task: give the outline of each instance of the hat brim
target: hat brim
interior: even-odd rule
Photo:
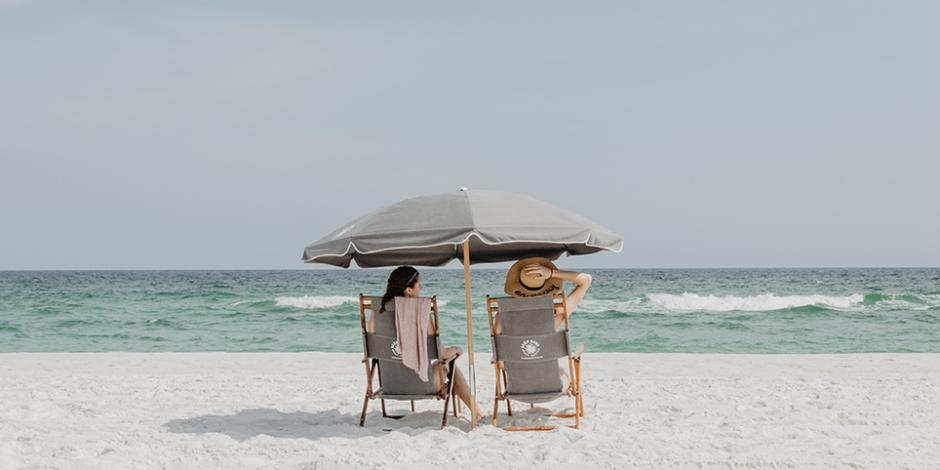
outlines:
[[[526,266],[532,264],[539,264],[553,270],[557,270],[557,268],[551,260],[541,257],[533,257],[519,260],[511,266],[507,272],[504,288],[504,292],[509,295],[515,297],[532,297],[554,293],[562,291],[563,287],[563,280],[556,278],[551,278],[546,280],[543,285],[538,288],[531,288],[523,284],[521,280],[522,269]]]

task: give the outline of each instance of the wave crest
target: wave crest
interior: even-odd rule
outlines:
[[[275,305],[283,307],[290,307],[306,309],[318,309],[334,307],[347,303],[355,303],[359,301],[356,297],[339,296],[303,296],[299,297],[277,297],[275,300]]]
[[[837,309],[849,309],[857,306],[865,300],[863,294],[853,294],[846,296],[808,295],[794,295],[778,296],[772,293],[744,297],[730,296],[701,295],[690,293],[684,293],[680,295],[660,293],[647,294],[647,297],[652,304],[668,310],[683,311],[713,311],[717,312],[736,311],[769,311],[808,306],[816,306]]]

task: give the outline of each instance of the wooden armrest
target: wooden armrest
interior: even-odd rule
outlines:
[[[572,358],[576,361],[580,361],[581,360],[581,356],[584,350],[584,346],[583,345],[579,345],[572,354]]]
[[[443,362],[450,364],[454,363],[462,354],[462,352],[458,351],[453,356],[448,358],[442,359]]]

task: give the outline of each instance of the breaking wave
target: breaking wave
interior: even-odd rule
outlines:
[[[726,296],[702,295],[690,293],[677,294],[653,293],[646,296],[652,305],[668,310],[677,311],[712,311],[716,312],[737,311],[768,311],[809,306],[814,306],[832,309],[850,309],[858,306],[864,302],[865,296],[861,294],[853,294],[846,296],[814,295],[789,295],[781,296],[771,293],[749,296]]]
[[[274,304],[281,307],[290,307],[306,309],[319,309],[335,307],[348,303],[358,303],[358,298],[354,297],[340,296],[303,296],[299,297],[277,297]]]

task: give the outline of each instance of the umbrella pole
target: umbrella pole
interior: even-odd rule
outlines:
[[[464,269],[466,313],[468,351],[468,378],[471,397],[471,403],[475,405],[476,388],[474,362],[472,317],[471,296],[470,271],[470,256],[469,237],[463,243],[463,259]],[[476,426],[477,417],[475,407],[471,409],[471,429]]]

